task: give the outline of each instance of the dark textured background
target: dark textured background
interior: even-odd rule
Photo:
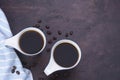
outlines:
[[[46,52],[47,48],[51,48],[52,46],[56,41],[55,41],[51,44],[47,44],[47,45],[46,49],[40,55],[32,57],[28,57],[23,55],[19,53],[18,54],[24,66],[32,70],[33,74],[34,80],[120,80],[120,35],[120,0],[0,0],[0,7],[4,10],[6,14],[11,27],[11,29],[14,35],[18,33],[18,32],[26,27],[35,25],[36,24],[38,20],[42,20],[41,27],[42,28],[44,33],[46,34],[47,40],[51,39],[53,36],[57,36],[57,40],[59,40],[66,37],[63,35],[67,32],[72,31],[75,33],[71,36],[67,38],[74,40],[81,47],[82,53],[82,57],[81,61],[77,67],[71,70],[67,71],[63,71],[57,72],[47,77],[43,72],[49,60],[50,56],[50,52]],[[45,25],[49,25],[50,27],[49,31],[52,31],[52,35],[48,36],[46,33]],[[58,36],[57,31],[57,30],[61,30],[62,31],[62,35]]]

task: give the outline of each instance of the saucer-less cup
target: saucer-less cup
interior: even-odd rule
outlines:
[[[40,29],[33,27],[29,27],[24,29],[14,36],[10,38],[5,40],[4,44],[9,47],[13,47],[14,48],[20,52],[25,55],[31,56],[36,55],[42,52],[46,45],[46,38],[44,34]],[[27,31],[34,31],[38,33],[42,36],[43,40],[43,46],[42,47],[38,52],[30,54],[23,51],[20,47],[19,40],[20,42],[20,38],[25,32],[29,32]],[[31,44],[30,42],[29,44]],[[34,44],[34,41],[33,42]]]
[[[77,44],[77,43],[74,42],[74,41],[66,39],[62,39],[64,40],[60,40],[56,42],[53,46],[51,51],[51,55],[50,60],[47,66],[44,71],[44,73],[48,76],[54,72],[57,71],[62,70],[66,70],[71,69],[78,65],[79,61],[80,63],[81,56],[81,52],[80,48]],[[70,44],[76,48],[78,55],[78,57],[76,61],[72,66],[66,67],[62,66],[56,62],[54,55],[55,55],[54,50],[55,52],[56,47],[60,45],[61,44],[63,43],[67,43]],[[62,61],[62,56],[61,59]],[[63,48],[63,50],[64,50],[64,49]],[[66,54],[66,53],[65,52],[65,54]],[[69,53],[68,52],[68,54],[69,54]],[[68,58],[69,58],[69,57],[68,56]],[[69,62],[69,61],[68,60],[68,62]]]

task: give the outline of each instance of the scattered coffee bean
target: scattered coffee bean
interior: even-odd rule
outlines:
[[[57,40],[57,37],[53,37],[53,40]]]
[[[43,21],[39,20],[38,23],[41,23]]]
[[[39,28],[40,26],[40,24],[35,24],[34,27]]]
[[[48,43],[51,44],[52,44],[52,40],[49,40]]]
[[[49,35],[53,34],[49,31],[47,31],[47,34]]]
[[[65,35],[65,37],[68,37],[69,36],[67,32]]]
[[[13,69],[16,69],[16,66],[13,66]]]
[[[47,52],[51,52],[49,51],[52,49],[48,48],[46,50]]]
[[[15,69],[13,69],[12,68],[11,73],[15,73]]]
[[[50,27],[46,25],[46,27],[45,25],[46,29],[49,29]]]
[[[59,29],[58,34],[59,35],[63,34],[62,33]]]
[[[73,35],[73,31],[70,31],[70,35]]]
[[[15,72],[17,73],[15,74],[20,75],[20,72],[18,71]]]

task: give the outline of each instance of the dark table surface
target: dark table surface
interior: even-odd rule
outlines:
[[[51,44],[47,44],[47,46],[42,53],[36,56],[32,57],[28,57],[18,52],[17,53],[19,56],[24,66],[24,67],[28,68],[32,71],[34,79],[35,80],[120,80],[120,27],[120,0],[0,0],[0,6],[6,14],[11,27],[11,29],[14,35],[18,33],[21,30],[27,27],[36,25],[37,27],[41,26],[40,29],[42,29],[45,34],[47,38],[47,41],[51,40],[53,37],[57,37],[57,40],[53,41],[52,42]],[[63,39],[63,38],[67,38],[72,40],[78,43],[78,44],[81,48],[82,52],[82,57],[80,62],[78,66],[72,70],[56,72],[48,77],[43,73],[44,70],[48,63],[50,56],[49,48],[52,48],[53,44],[58,40]],[[73,35],[66,37],[65,34],[70,32],[68,31],[73,31]],[[47,36],[46,32],[51,30],[52,34]],[[62,31],[62,35],[58,35],[57,32],[58,30]],[[51,27],[48,31],[45,27],[47,25]],[[38,24],[39,20],[43,21],[42,22]]]

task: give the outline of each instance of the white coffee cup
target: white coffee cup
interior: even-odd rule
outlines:
[[[29,27],[24,29],[14,36],[10,38],[5,40],[4,43],[6,46],[12,47],[19,51],[20,52],[25,55],[31,56],[36,55],[42,52],[46,45],[46,38],[44,34],[40,29],[33,27]],[[19,42],[20,38],[22,35],[24,33],[28,31],[32,31],[30,30],[38,32],[42,37],[43,39],[43,45],[42,49],[41,49],[36,53],[30,54],[23,51],[20,47]]]
[[[74,42],[74,41],[66,39],[62,39],[64,40],[60,40],[56,42],[53,46],[51,51],[51,55],[50,60],[47,66],[44,71],[44,73],[48,76],[54,72],[57,71],[62,70],[66,70],[71,69],[78,65],[79,61],[80,63],[81,56],[81,52],[80,48],[77,44],[77,43]],[[76,62],[73,66],[68,67],[64,67],[58,64],[57,63],[54,58],[54,51],[57,46],[63,43],[68,43],[75,47],[78,53],[78,58]]]

